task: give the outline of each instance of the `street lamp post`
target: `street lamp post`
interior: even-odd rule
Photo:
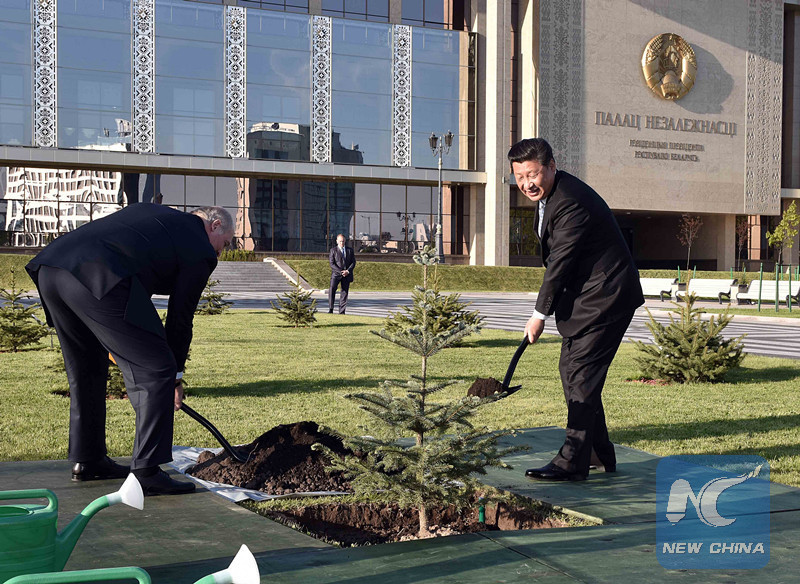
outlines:
[[[439,263],[445,263],[442,240],[442,201],[443,197],[442,188],[442,162],[443,154],[447,154],[451,148],[454,136],[450,130],[445,135],[438,137],[433,132],[429,138],[429,143],[434,156],[438,156],[438,195],[436,235],[436,252]]]

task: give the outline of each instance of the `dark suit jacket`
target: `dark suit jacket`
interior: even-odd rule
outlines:
[[[337,245],[330,250],[329,261],[332,272],[332,276],[340,279],[345,282],[353,282],[353,270],[356,264],[354,252],[352,248],[345,246],[344,258]],[[341,273],[344,269],[349,271],[348,276],[342,277]]]
[[[553,189],[546,202],[541,241],[542,258],[546,269],[536,306],[538,312],[548,315],[555,313],[557,328],[563,337],[577,336],[590,327],[610,323],[629,314],[644,303],[638,272],[615,218],[604,200],[590,187],[575,177],[563,171],[557,171]]]
[[[216,254],[206,234],[203,221],[199,217],[155,204],[137,203],[126,207],[111,215],[84,225],[72,232],[62,235],[39,253],[25,268],[38,287],[38,268],[43,265],[69,270],[98,300],[102,298],[123,279],[131,277],[131,291],[124,319],[137,326],[166,338],[175,358],[179,371],[183,370],[192,336],[192,321],[197,304],[210,275],[218,263]],[[162,326],[148,298],[153,294],[170,295],[166,325]],[[47,308],[43,301],[48,322],[52,324]]]

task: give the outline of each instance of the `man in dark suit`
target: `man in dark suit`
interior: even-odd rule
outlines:
[[[180,409],[183,398],[182,373],[191,341],[193,315],[208,278],[216,266],[219,253],[230,241],[234,230],[231,216],[221,207],[206,207],[187,213],[149,203],[138,203],[58,237],[25,267],[38,288],[48,323],[56,328],[61,346],[71,394],[70,417],[69,460],[75,463],[71,475],[77,481],[125,477],[129,471],[137,476],[146,494],[177,494],[194,490],[194,484],[172,480],[158,465],[172,460],[173,410]],[[136,413],[136,431],[130,470],[107,457],[105,435],[105,402],[109,352],[122,371],[129,399]],[[149,297],[153,294],[169,294],[167,321],[164,326]]]
[[[332,248],[329,255],[329,261],[332,272],[329,293],[329,313],[333,313],[335,294],[340,283],[341,289],[339,303],[339,313],[345,315],[350,284],[353,280],[353,270],[356,263],[354,252],[352,248],[345,246],[345,238],[343,234],[337,235],[337,246]]]
[[[545,320],[554,313],[558,330],[563,337],[559,369],[568,409],[566,439],[555,458],[545,467],[527,470],[526,475],[539,480],[585,480],[594,454],[607,473],[616,471],[615,449],[608,436],[601,395],[607,372],[636,309],[644,303],[637,269],[612,212],[600,196],[587,185],[572,175],[557,169],[550,145],[541,138],[523,140],[512,146],[508,156],[518,187],[525,196],[538,204],[537,232],[540,239],[542,257],[546,270],[533,315],[526,324],[525,333],[530,343],[535,343],[543,331]]]

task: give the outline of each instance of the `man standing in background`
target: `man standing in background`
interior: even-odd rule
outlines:
[[[329,261],[332,272],[329,293],[329,313],[333,313],[335,294],[340,283],[341,289],[339,303],[339,313],[345,315],[350,284],[353,280],[353,270],[356,263],[354,252],[352,248],[345,246],[345,237],[342,233],[337,236],[337,246],[331,249],[329,257]]]

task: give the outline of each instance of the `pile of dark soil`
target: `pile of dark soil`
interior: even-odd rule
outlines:
[[[327,473],[326,468],[328,462],[324,454],[310,449],[314,443],[321,443],[337,454],[344,456],[351,453],[338,438],[320,432],[316,422],[305,422],[277,426],[263,434],[250,444],[237,449],[250,457],[247,463],[238,463],[224,451],[216,455],[209,451],[202,452],[197,464],[188,470],[188,474],[207,481],[232,485],[276,495],[296,492],[349,491],[349,484],[339,472]]]
[[[503,386],[501,382],[491,377],[487,378],[477,378],[475,382],[470,387],[467,392],[467,396],[476,396],[481,398],[490,396],[496,393],[501,393],[506,390]]]
[[[385,543],[417,538],[419,525],[417,511],[410,509],[402,509],[396,505],[368,503],[356,504],[313,504],[287,511],[261,510],[266,516],[328,542],[347,547]],[[429,521],[438,533],[449,534],[504,530],[537,529],[569,526],[564,521],[550,517],[542,512],[519,506],[507,506],[502,503],[498,505],[487,505],[485,513],[486,523],[479,523],[477,506],[459,511],[454,507],[428,509]]]

